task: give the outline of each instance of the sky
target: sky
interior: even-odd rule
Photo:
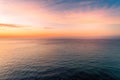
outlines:
[[[0,38],[113,38],[120,37],[120,0],[0,0]]]

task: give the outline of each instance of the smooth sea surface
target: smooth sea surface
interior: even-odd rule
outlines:
[[[40,39],[32,40],[5,40],[1,39],[0,42],[0,80],[120,80],[120,40],[100,39],[73,39],[54,39],[38,40]]]

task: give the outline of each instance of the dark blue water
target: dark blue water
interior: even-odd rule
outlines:
[[[79,40],[61,39],[57,40],[53,39],[55,40],[0,40],[0,80],[120,80],[120,40]]]

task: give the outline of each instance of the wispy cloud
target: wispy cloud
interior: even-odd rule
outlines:
[[[17,28],[24,27],[19,25],[14,24],[10,24],[0,23],[0,27],[6,27]]]
[[[42,27],[45,29],[55,29],[55,27]]]

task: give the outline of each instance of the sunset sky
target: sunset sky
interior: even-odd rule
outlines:
[[[120,0],[0,0],[0,38],[104,38],[109,37],[113,38],[116,37],[120,37]]]

